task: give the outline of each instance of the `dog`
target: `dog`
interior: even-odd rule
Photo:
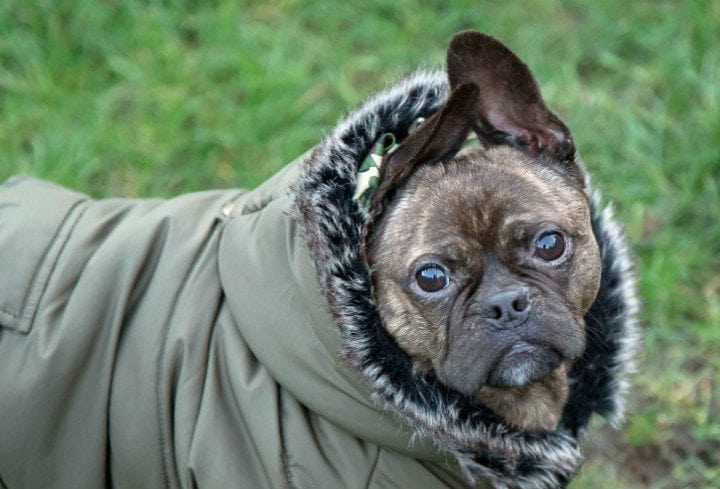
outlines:
[[[380,185],[373,196],[371,211],[379,214],[384,200],[389,200],[369,241],[368,251],[381,317],[391,335],[413,359],[416,370],[432,374],[449,387],[478,398],[511,425],[523,430],[543,431],[556,429],[568,395],[567,371],[585,350],[584,317],[597,295],[601,270],[599,252],[592,230],[588,194],[574,159],[574,147],[569,130],[545,105],[529,68],[498,40],[477,32],[462,32],[452,39],[447,56],[451,93],[446,105],[399,145],[382,163]],[[457,152],[470,130],[475,132],[484,145]]]
[[[15,176],[0,186],[0,359],[0,452],[0,488],[226,488],[409,487],[424,489],[480,487],[564,488],[582,462],[577,440],[594,412],[616,421],[621,416],[634,335],[634,281],[624,242],[611,213],[598,207],[566,126],[545,105],[529,69],[497,39],[475,32],[463,32],[451,40],[446,71],[419,71],[373,96],[340,121],[319,144],[254,190],[232,189],[198,192],[167,199],[97,199],[33,178]],[[376,176],[364,174],[366,158],[381,162]],[[384,158],[371,153],[393,139]]]

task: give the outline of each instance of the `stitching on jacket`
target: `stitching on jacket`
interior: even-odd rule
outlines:
[[[61,253],[75,226],[87,207],[87,200],[83,199],[73,204],[66,214],[61,224],[41,257],[40,264],[35,272],[21,309],[21,320],[17,327],[24,330],[23,325],[26,323],[30,324],[34,318],[37,307],[46,288],[49,277],[57,262],[57,259]]]
[[[162,340],[156,363],[157,372],[155,381],[156,389],[156,407],[158,419],[158,439],[163,481],[163,486],[167,489],[180,487],[176,464],[171,452],[173,451],[173,434],[167,431],[165,427],[170,421],[170,415],[166,411],[164,403],[173,401],[167,394],[167,386],[161,381],[165,371],[165,361],[167,349],[167,338],[170,327],[176,315],[179,298],[187,288],[189,277],[195,272],[199,258],[203,256],[211,242],[215,241],[219,242],[219,230],[224,228],[223,223],[220,219],[216,218],[205,240],[200,247],[193,260],[192,264],[188,269],[174,297],[170,315],[163,324],[161,336]],[[170,439],[170,444],[165,442]],[[174,470],[170,469],[172,464]]]
[[[297,486],[294,484],[292,475],[290,471],[288,456],[285,427],[282,414],[279,418],[279,425],[281,448],[281,459],[283,474],[289,489],[297,489]],[[283,394],[281,389],[278,385],[278,408],[280,412],[282,410],[281,399]]]
[[[377,453],[368,476],[367,485],[366,483],[365,489],[370,489],[370,485],[372,481],[374,478],[376,470],[377,469],[382,449],[378,447]]]
[[[18,314],[9,311],[0,309],[0,313],[8,315],[13,319],[7,322],[12,323],[10,328],[21,333],[29,332],[39,303],[46,289],[49,278],[65,245],[78,221],[83,214],[87,205],[87,199],[81,199],[71,205],[44,251],[33,274]]]

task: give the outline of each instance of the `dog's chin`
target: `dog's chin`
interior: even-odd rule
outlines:
[[[499,388],[509,388],[526,386],[540,381],[547,377],[550,373],[558,367],[562,361],[562,356],[556,351],[544,346],[523,342],[518,342],[511,347],[508,352],[502,355],[488,375],[486,385]]]

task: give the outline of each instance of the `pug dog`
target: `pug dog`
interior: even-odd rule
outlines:
[[[454,36],[446,57],[451,92],[446,103],[382,161],[379,185],[372,197],[369,210],[377,219],[367,235],[366,250],[379,310],[386,329],[413,360],[416,373],[429,375],[466,396],[476,396],[508,424],[525,431],[555,430],[568,396],[568,370],[583,353],[586,339],[584,317],[598,292],[601,269],[598,247],[591,226],[589,203],[583,172],[575,158],[574,142],[566,125],[545,105],[534,77],[526,65],[498,40],[472,30]],[[460,150],[471,130],[477,135],[483,146]]]

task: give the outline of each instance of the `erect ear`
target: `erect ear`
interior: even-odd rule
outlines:
[[[451,88],[468,83],[476,84],[480,91],[471,115],[472,127],[485,144],[509,144],[534,155],[544,153],[557,160],[565,162],[574,162],[575,150],[569,129],[544,103],[537,84],[528,67],[508,48],[495,38],[475,31],[464,31],[456,35],[451,41],[447,55],[448,74]]]
[[[379,184],[371,199],[370,212],[375,215],[381,213],[384,199],[407,179],[418,165],[437,162],[450,157],[459,151],[470,129],[470,111],[475,104],[479,88],[471,83],[457,85],[442,108],[435,113],[413,133],[404,139],[396,149],[386,157],[381,166]]]

